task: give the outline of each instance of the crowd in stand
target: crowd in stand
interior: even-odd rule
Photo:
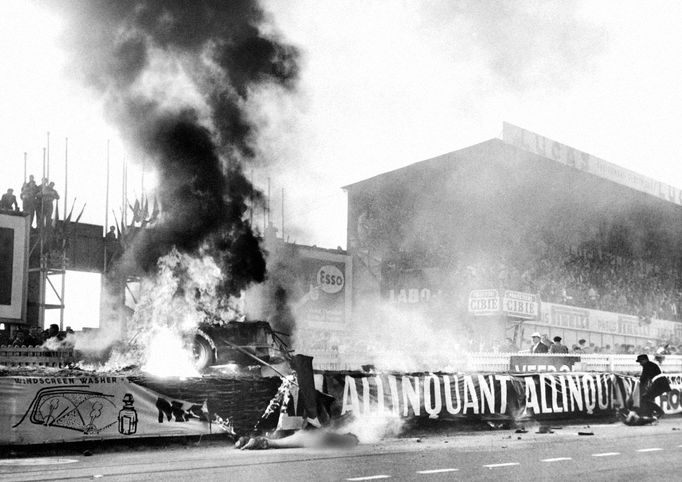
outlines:
[[[27,330],[22,328],[17,330],[14,334],[13,338],[6,343],[0,343],[2,345],[6,344],[13,347],[32,346],[40,346],[47,341],[53,338],[57,340],[62,341],[66,339],[67,335],[75,333],[70,327],[66,327],[65,331],[60,331],[58,324],[51,324],[49,328],[44,330],[38,327],[32,327]]]
[[[31,227],[35,218],[37,227],[42,226],[50,226],[56,202],[60,197],[54,186],[54,182],[50,182],[47,178],[43,178],[40,186],[36,183],[33,175],[30,175],[28,181],[24,182],[20,195],[22,206],[20,210],[14,190],[11,187],[0,199],[0,211],[9,212],[22,212],[27,213],[30,217]]]
[[[536,341],[545,346],[547,350],[541,349],[538,353],[594,354],[628,354],[633,355],[637,354],[662,355],[682,355],[682,342],[675,340],[662,340],[635,345],[631,344],[619,344],[598,346],[594,343],[588,343],[585,339],[581,339],[575,344],[569,346],[562,343],[562,337],[556,336],[550,339],[548,334],[539,335]],[[477,348],[484,352],[503,353],[533,353],[533,339],[523,348],[518,347],[510,337],[502,341],[494,341],[490,344]]]
[[[673,266],[653,262],[643,258],[621,256],[595,248],[570,250],[557,248],[538,251],[535,259],[516,264],[506,262],[500,258],[492,261],[469,263],[458,272],[460,286],[471,289],[496,288],[516,290],[540,295],[542,301],[638,316],[647,322],[654,318],[673,321],[681,320],[682,294],[682,280]]]

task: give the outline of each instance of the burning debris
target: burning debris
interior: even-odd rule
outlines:
[[[199,316],[194,307],[205,302],[208,295],[225,300],[238,295],[252,283],[261,283],[266,277],[266,264],[259,234],[253,231],[246,210],[263,205],[263,196],[244,175],[244,162],[268,163],[259,157],[258,130],[253,109],[259,95],[268,90],[293,91],[298,77],[298,49],[282,41],[257,3],[246,0],[229,1],[205,0],[195,2],[150,0],[113,2],[94,0],[81,5],[59,1],[60,12],[68,12],[67,43],[71,49],[73,62],[82,80],[103,97],[107,115],[117,126],[130,147],[142,158],[151,162],[160,179],[156,195],[162,211],[154,224],[138,231],[114,272],[117,277],[143,274],[143,299],[131,322],[136,346],[150,348],[153,337],[162,329],[173,340],[197,326]],[[212,282],[210,293],[203,291],[189,266],[196,262],[208,267]],[[136,357],[148,363],[152,354]]]

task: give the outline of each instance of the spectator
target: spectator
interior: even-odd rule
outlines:
[[[33,220],[36,214],[36,198],[38,190],[38,187],[35,182],[33,174],[29,176],[29,181],[24,183],[20,195],[22,202],[22,208],[24,212],[29,214],[30,218],[30,225],[33,226]]]
[[[567,346],[566,346],[561,343],[562,339],[561,337],[557,336],[556,335],[553,339],[554,343],[550,346],[549,351],[549,353],[554,353],[567,354],[569,350]]]
[[[52,215],[54,207],[54,202],[60,198],[58,193],[54,188],[54,182],[50,182],[47,186],[43,186],[42,193],[42,210],[44,222],[45,226],[51,225],[52,221]]]
[[[541,343],[541,336],[538,332],[534,332],[531,336],[532,343],[530,351],[531,354],[542,353],[548,353],[548,348],[546,344]]]
[[[579,339],[577,347],[575,344],[573,347],[573,351],[577,353],[587,353],[586,348],[587,350],[586,344],[586,340],[584,339]]]
[[[27,346],[27,343],[25,334],[22,330],[18,330],[16,333],[14,338],[11,343],[11,346],[16,347]]]
[[[19,209],[16,197],[13,193],[14,192],[12,188],[9,188],[6,193],[1,196],[0,201],[0,210],[5,211],[15,211],[18,213]]]

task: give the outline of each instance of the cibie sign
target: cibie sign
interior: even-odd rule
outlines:
[[[497,313],[500,311],[500,299],[498,291],[494,289],[490,290],[474,290],[470,293],[468,306],[469,312],[478,315],[485,315]]]
[[[501,297],[498,290],[494,289],[488,290],[474,290],[470,293],[468,305],[468,311],[475,315],[487,315],[501,313],[505,313],[511,316],[529,319],[537,319],[539,315],[539,299],[537,295],[509,290],[504,290]]]
[[[535,319],[539,317],[539,306],[538,297],[539,296],[527,293],[505,290],[502,302],[502,310],[510,315],[522,318]]]

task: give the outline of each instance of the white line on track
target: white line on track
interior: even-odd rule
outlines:
[[[554,462],[572,460],[572,458],[570,457],[558,457],[556,458],[543,459],[540,461],[545,462]]]
[[[348,478],[345,480],[350,481],[358,481],[373,480],[390,478],[390,475],[376,475],[372,476],[360,477],[352,478]]]
[[[432,474],[450,472],[458,471],[460,469],[454,468],[446,468],[444,469],[438,469],[426,470],[418,471],[415,473],[422,474]]]
[[[500,467],[515,466],[520,465],[520,463],[512,462],[508,463],[492,464],[483,465],[483,467],[492,468]]]
[[[648,452],[661,451],[664,449],[660,448],[646,448],[644,449],[638,449],[637,452]]]
[[[593,457],[603,457],[620,455],[620,453],[618,452],[608,452],[606,453],[592,454]]]

